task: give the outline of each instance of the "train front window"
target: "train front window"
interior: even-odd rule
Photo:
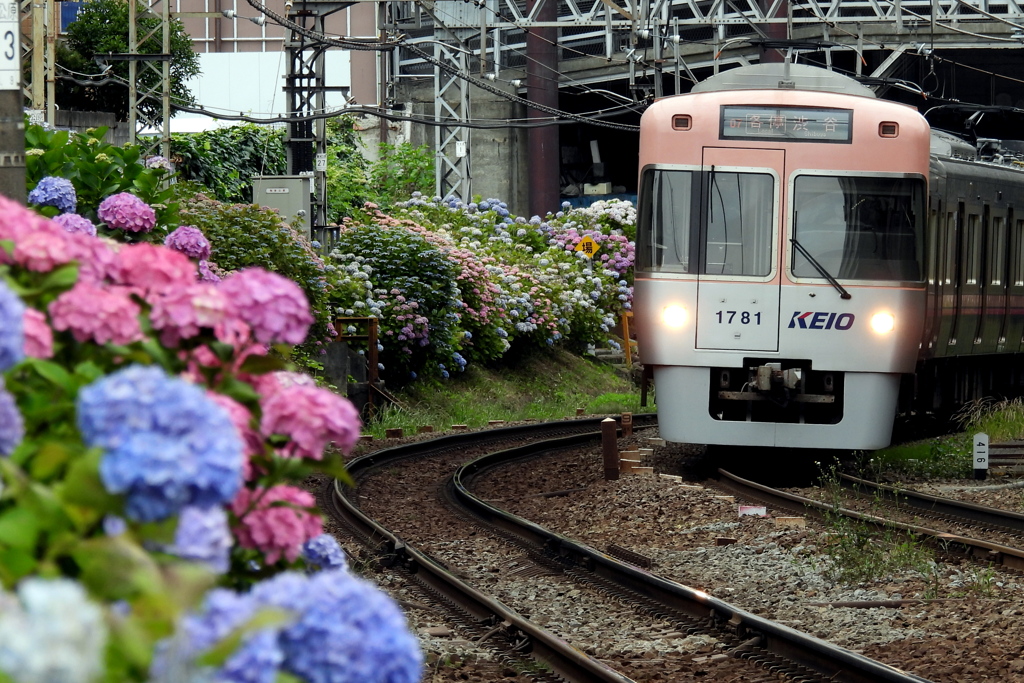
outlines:
[[[768,174],[710,170],[703,172],[647,168],[642,178],[639,201],[637,263],[639,271],[718,275],[765,276],[771,273],[772,237],[774,210],[774,178]]]
[[[838,279],[863,280],[922,281],[925,208],[925,182],[920,178],[843,177],[804,175],[795,180],[792,200],[794,237],[827,272]],[[796,277],[817,278],[823,277],[810,261],[794,248],[792,254],[792,271]]]

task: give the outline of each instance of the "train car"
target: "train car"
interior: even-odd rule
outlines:
[[[641,362],[653,369],[661,436],[675,442],[795,448],[875,449],[889,444],[903,378],[916,372],[926,328],[935,336],[933,349],[951,332],[959,343],[984,325],[982,313],[962,308],[955,322],[949,312],[974,295],[961,288],[958,300],[928,307],[927,228],[946,213],[929,214],[930,126],[915,108],[876,98],[872,91],[849,77],[814,67],[787,63],[758,65],[725,71],[695,86],[691,93],[657,100],[642,116],[634,311]],[[965,200],[955,216],[981,215]]]

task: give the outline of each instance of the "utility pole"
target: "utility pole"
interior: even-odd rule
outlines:
[[[326,227],[326,166],[327,162],[326,121],[322,116],[326,106],[326,92],[332,89],[342,89],[343,86],[327,87],[325,77],[325,53],[329,46],[308,37],[302,32],[290,28],[285,46],[288,58],[288,68],[284,89],[286,93],[289,113],[295,120],[289,123],[286,145],[289,175],[312,175],[314,189],[311,205],[310,229]],[[331,0],[300,0],[294,3],[286,3],[287,18],[307,32],[323,36],[326,17],[348,6],[350,2]]]
[[[0,194],[22,203],[26,202],[25,153],[25,136],[21,71],[20,10],[17,1],[0,2]]]

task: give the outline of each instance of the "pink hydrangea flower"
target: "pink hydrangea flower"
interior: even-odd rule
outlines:
[[[116,288],[102,288],[86,282],[78,282],[72,289],[63,293],[49,305],[49,311],[55,330],[70,330],[75,339],[80,342],[92,340],[100,344],[108,343],[125,344],[141,340],[143,336],[139,322],[140,307],[131,298],[127,290]]]
[[[252,465],[249,459],[254,455],[262,454],[264,450],[264,441],[252,425],[252,415],[248,409],[240,403],[223,394],[209,390],[206,396],[226,410],[231,421],[238,433],[243,446],[243,480],[250,481],[252,474]]]
[[[156,224],[156,217],[154,209],[131,193],[123,192],[106,197],[100,204],[97,211],[98,218],[110,227],[136,233],[141,232],[150,232]]]
[[[40,272],[48,272],[61,265],[68,263],[73,260],[72,251],[69,247],[66,233],[50,221],[35,230],[23,233],[16,239],[14,253],[14,262],[29,270]]]
[[[296,283],[287,278],[260,268],[248,268],[231,275],[222,281],[219,286],[228,298],[232,300],[241,318],[249,325],[256,340],[263,343],[281,342],[298,345],[303,342],[313,319],[306,296]]]
[[[317,386],[315,379],[309,375],[299,372],[276,371],[253,377],[250,381],[264,400],[276,394],[282,389],[295,386],[306,386],[313,387]]]
[[[119,247],[119,243],[109,243],[104,239],[99,238],[80,233],[72,233],[67,235],[67,243],[73,259],[79,263],[79,281],[100,284],[107,281],[119,283],[122,279],[122,271],[120,259],[113,247]]]
[[[357,410],[349,400],[324,388],[297,385],[284,388],[261,400],[262,416],[259,430],[266,437],[276,434],[287,435],[291,441],[280,452],[287,457],[302,457],[320,460],[328,444],[334,442],[343,452],[348,453],[359,437],[361,424]]]
[[[167,236],[164,241],[164,245],[193,259],[204,261],[211,256],[211,245],[200,229],[194,226],[182,225]]]
[[[81,233],[93,236],[97,236],[97,228],[93,223],[83,216],[73,213],[65,213],[52,218],[53,222],[62,227],[66,232],[73,233]]]
[[[26,356],[43,359],[51,358],[53,354],[53,333],[47,322],[45,314],[31,307],[26,307],[23,317],[24,341],[24,351]]]
[[[187,286],[168,290],[149,298],[152,306],[150,318],[154,328],[161,331],[161,342],[166,346],[177,346],[182,339],[187,339],[198,335],[201,328],[215,328],[225,320],[231,309],[230,303],[214,284],[193,282]]]
[[[36,231],[47,225],[52,225],[50,220],[25,207],[19,203],[4,196],[0,195],[0,240],[9,240],[18,242],[22,236]],[[0,249],[0,263],[9,263],[13,262],[4,249]]]
[[[127,245],[119,251],[119,257],[122,270],[120,283],[139,290],[148,301],[152,295],[174,290],[196,283],[196,267],[185,255],[162,246],[145,243]]]
[[[282,556],[292,562],[300,555],[302,544],[322,533],[322,521],[319,515],[308,511],[316,505],[312,494],[292,486],[280,485],[267,489],[241,489],[230,506],[238,521],[233,530],[240,545],[245,548],[254,549],[264,553],[267,564],[275,564]]]

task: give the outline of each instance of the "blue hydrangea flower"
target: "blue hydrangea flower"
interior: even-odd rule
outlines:
[[[62,213],[75,213],[77,205],[77,196],[73,184],[67,179],[51,176],[46,176],[40,180],[38,184],[28,195],[28,202],[42,206],[54,206]]]
[[[284,656],[283,670],[294,674],[308,683],[415,683],[421,680],[423,660],[417,640],[409,631],[402,612],[391,598],[374,586],[343,571],[322,571],[311,576],[302,588],[304,600],[299,601],[304,607],[297,621],[281,630],[278,641]]]
[[[321,569],[347,569],[346,554],[334,537],[328,534],[322,534],[305,542],[302,551],[302,557],[309,564]]]
[[[25,310],[25,306],[18,296],[2,281],[0,281],[0,372],[5,371],[22,360],[24,356],[24,327],[23,318]]]
[[[218,574],[223,574],[228,571],[230,563],[229,555],[233,542],[226,511],[221,507],[202,508],[189,506],[182,509],[180,513],[173,546],[169,548],[168,552],[184,559],[199,562]]]
[[[9,456],[22,441],[25,433],[23,418],[12,395],[4,389],[4,382],[0,378],[0,456]]]
[[[183,380],[166,375],[160,368],[134,365],[112,374],[84,388],[79,394],[77,406],[79,428],[87,444],[105,450],[100,466],[100,477],[109,492],[126,495],[126,513],[129,518],[145,522],[166,519],[186,506],[213,507],[231,500],[241,484],[242,444],[226,412],[205,395],[202,389]]]

